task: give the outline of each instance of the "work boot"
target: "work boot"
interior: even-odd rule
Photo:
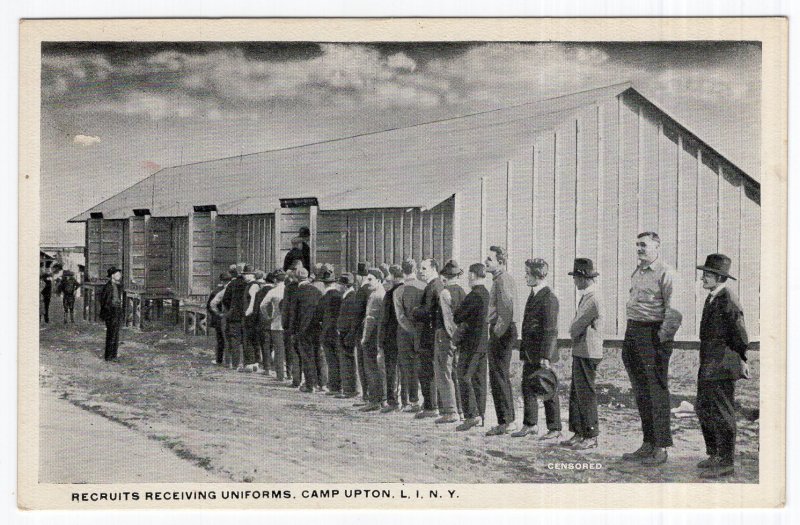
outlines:
[[[381,409],[380,412],[383,413],[389,413],[396,412],[400,411],[400,407],[397,405],[387,405]]]
[[[735,471],[733,463],[727,463],[721,460],[719,464],[713,467],[705,469],[700,473],[700,477],[704,479],[714,479],[733,475]]]
[[[407,413],[418,413],[422,410],[421,406],[417,403],[409,403],[402,408],[402,412]]]
[[[524,437],[533,434],[534,436],[538,434],[538,427],[535,425],[523,425],[520,430],[515,432],[511,433],[511,437]]]
[[[361,412],[372,412],[381,410],[383,405],[381,403],[375,402],[370,402],[359,410]]]
[[[655,466],[660,465],[667,462],[668,458],[668,454],[666,448],[660,447],[656,447],[653,451],[652,455],[641,460],[642,465],[651,466]]]
[[[624,453],[621,458],[626,461],[638,462],[647,457],[652,456],[654,450],[654,446],[650,443],[644,442],[637,450],[631,453]]]

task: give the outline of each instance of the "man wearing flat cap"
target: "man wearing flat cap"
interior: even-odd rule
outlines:
[[[124,303],[124,291],[122,283],[122,270],[113,266],[106,271],[109,279],[101,290],[99,299],[100,305],[100,318],[104,320],[106,325],[106,335],[104,357],[105,361],[117,360],[117,355],[119,343],[119,334],[121,325],[123,321]]]
[[[738,379],[751,377],[746,355],[748,340],[743,313],[737,297],[726,285],[726,281],[735,278],[730,275],[731,259],[723,254],[712,254],[707,257],[705,264],[697,267],[702,273],[703,288],[708,291],[700,324],[700,361],[696,408],[706,446],[706,450],[709,457],[698,464],[702,478],[716,478],[733,475],[734,471],[734,456],[737,430],[734,400],[735,383]]]

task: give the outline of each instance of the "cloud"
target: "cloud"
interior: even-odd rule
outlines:
[[[416,62],[403,52],[399,52],[389,56],[387,59],[387,64],[390,68],[395,69],[402,69],[410,71],[414,71],[416,68]]]
[[[80,134],[73,136],[73,143],[85,147],[89,147],[95,144],[99,144],[101,141],[100,137],[94,136],[90,136]]]

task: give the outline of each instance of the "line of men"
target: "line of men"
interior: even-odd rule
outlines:
[[[498,424],[487,431],[487,436],[533,437],[579,450],[597,448],[599,431],[595,375],[603,357],[602,306],[594,287],[598,274],[591,259],[577,258],[570,273],[580,298],[570,327],[572,363],[568,422],[573,436],[563,442],[557,379],[551,365],[560,358],[557,348],[559,301],[547,284],[549,264],[540,258],[525,261],[526,283],[530,289],[519,333],[514,318],[516,283],[506,269],[506,253],[502,247],[491,246],[484,262],[468,267],[469,294],[457,282],[464,272],[453,259],[441,266],[433,259],[370,268],[359,262],[357,275],[346,272],[335,278],[332,267],[318,264],[311,275],[298,256],[287,273],[282,268],[266,275],[248,266],[233,267],[209,299],[209,310],[217,330],[217,362],[244,371],[263,372],[307,392],[326,393],[342,400],[362,396],[357,404],[363,412],[409,412],[417,418],[435,418],[437,424],[457,423],[460,432],[483,424],[486,402],[487,371]],[[624,454],[622,459],[651,467],[666,462],[671,439],[668,370],[672,341],[681,323],[681,314],[671,307],[674,271],[659,258],[660,240],[655,232],[642,232],[636,239],[638,266],[632,275],[622,359],[631,382],[642,425],[643,443],[636,451]],[[747,335],[739,302],[726,287],[731,261],[723,254],[712,254],[702,266],[704,287],[710,291],[701,322],[697,409],[709,457],[698,464],[704,478],[732,475],[736,428],[733,400],[735,381],[750,375],[746,357]],[[517,431],[510,372],[512,352],[519,336],[522,362],[523,425]],[[547,432],[538,435],[538,401],[544,402]],[[492,279],[492,287],[486,287],[487,273]]]

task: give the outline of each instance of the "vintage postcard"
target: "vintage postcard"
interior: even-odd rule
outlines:
[[[785,501],[787,122],[787,22],[780,18],[653,19],[451,19],[25,20],[20,23],[19,506],[26,509],[553,508],[640,507],[775,507]]]

